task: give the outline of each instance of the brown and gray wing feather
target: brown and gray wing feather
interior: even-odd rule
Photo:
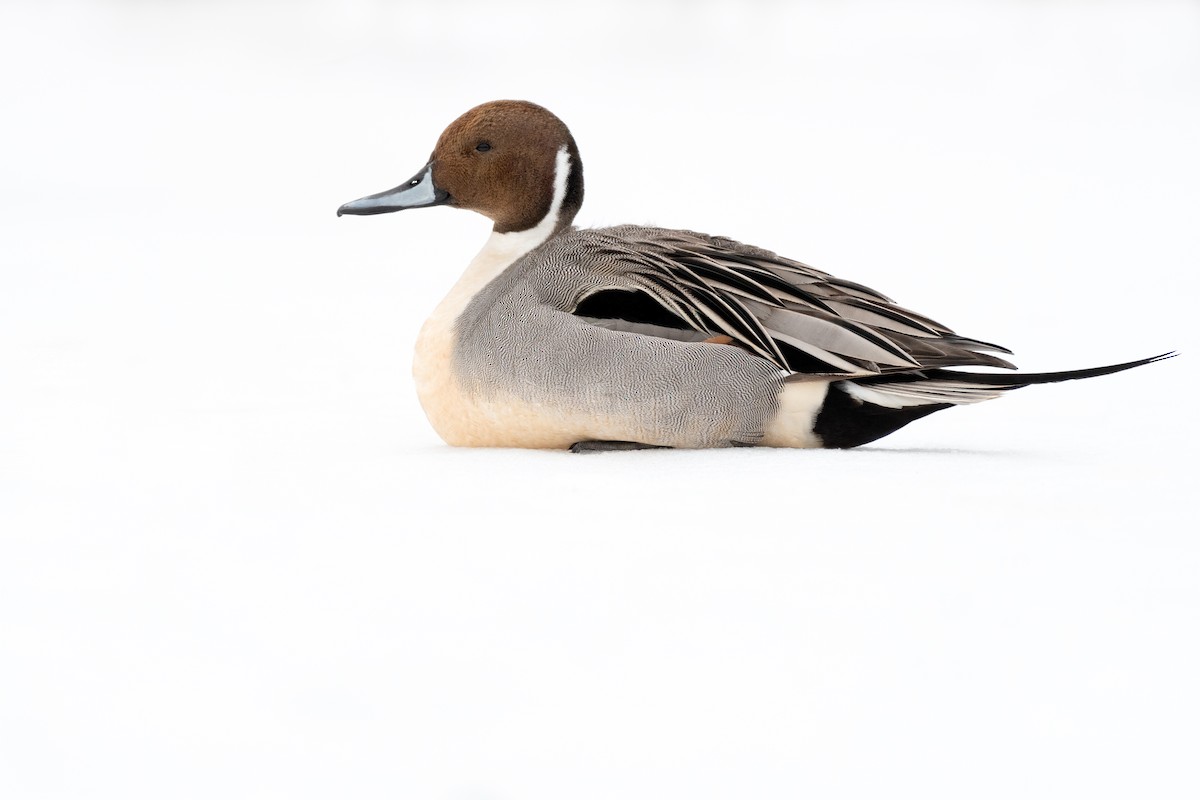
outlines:
[[[842,376],[884,374],[953,366],[1014,367],[991,352],[1009,353],[1004,348],[958,335],[944,325],[903,308],[876,291],[766,251],[723,238],[690,232],[633,226],[571,231],[550,244],[541,262],[552,269],[569,267],[570,281],[547,281],[556,287],[555,303],[567,311],[602,326],[691,341],[724,334],[751,352],[792,373]]]

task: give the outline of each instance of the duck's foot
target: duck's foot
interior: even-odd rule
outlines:
[[[671,449],[667,447],[626,441],[591,440],[577,442],[569,448],[570,452],[577,453],[590,453],[620,451],[628,451],[646,449]]]

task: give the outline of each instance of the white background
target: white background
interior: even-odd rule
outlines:
[[[1200,797],[1200,546],[1197,542],[1194,299],[1200,250],[1200,7],[1195,2],[427,3],[26,2],[0,6],[0,798],[45,798],[1029,798]],[[573,127],[588,171],[582,225],[647,222],[731,235],[875,287],[969,335],[1009,345],[1025,370],[1080,368],[1183,349],[1183,357],[1114,377],[1025,390],[993,403],[936,414],[865,450],[839,452],[747,450],[603,455],[453,450],[437,441],[415,402],[408,371],[416,329],[487,235],[484,218],[446,209],[337,220],[338,204],[400,183],[423,165],[441,129],[469,106],[505,96],[546,104]]]

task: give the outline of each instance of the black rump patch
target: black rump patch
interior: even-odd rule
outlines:
[[[835,382],[830,385],[825,401],[814,423],[814,432],[820,437],[824,447],[838,449],[851,448],[872,442],[892,433],[913,421],[953,405],[948,403],[912,406],[894,409],[860,401],[847,393]]]

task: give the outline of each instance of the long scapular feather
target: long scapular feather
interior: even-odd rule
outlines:
[[[1120,365],[1071,372],[1003,375],[945,372],[946,368],[997,367],[1015,369],[1011,363],[991,353],[1010,353],[1003,347],[960,335],[944,325],[898,305],[876,290],[765,251],[727,239],[688,232],[630,226],[582,232],[584,255],[573,251],[571,259],[584,258],[595,269],[596,287],[570,299],[564,309],[601,323],[606,313],[622,321],[622,329],[655,336],[655,325],[674,325],[664,338],[687,339],[678,331],[686,328],[704,336],[725,335],[749,352],[774,364],[794,381],[822,375],[842,375],[862,386],[874,385],[897,396],[957,398],[960,403],[1027,385],[1103,375],[1145,364],[1172,354]],[[610,294],[608,301],[583,305],[583,301],[598,292]],[[656,313],[635,296],[657,305],[664,313]],[[624,307],[613,306],[623,292],[629,303]]]

